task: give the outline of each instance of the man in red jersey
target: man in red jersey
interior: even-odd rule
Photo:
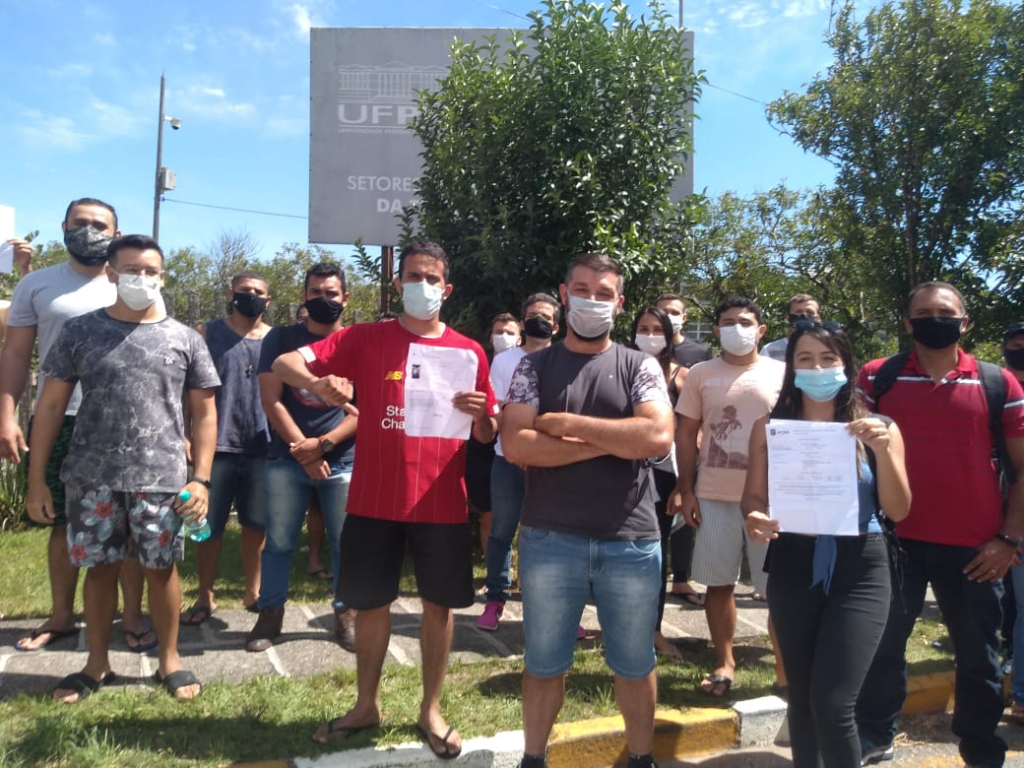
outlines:
[[[406,382],[423,374],[419,361],[433,355],[473,368],[474,390],[457,392],[451,400],[452,410],[471,416],[473,436],[488,443],[495,433],[497,405],[489,380],[488,362],[480,345],[447,327],[439,319],[440,308],[451,292],[447,254],[435,243],[414,241],[401,250],[396,288],[402,295],[404,310],[397,322],[355,325],[346,332],[279,357],[272,368],[287,384],[304,387],[333,403],[343,405],[353,398],[353,384],[358,388],[359,428],[356,435],[356,457],[346,519],[342,532],[338,598],[356,610],[357,702],[344,716],[324,723],[313,736],[319,742],[380,724],[379,684],[390,635],[390,605],[397,596],[404,551],[409,548],[423,605],[421,635],[423,694],[417,728],[433,752],[443,758],[455,758],[461,751],[461,737],[440,715],[440,698],[454,626],[452,609],[473,604],[471,545],[464,479],[466,434],[459,438],[411,435],[406,427]]]

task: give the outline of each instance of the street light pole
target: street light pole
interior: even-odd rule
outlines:
[[[154,240],[159,241],[160,198],[163,190],[161,169],[162,165],[162,146],[163,126],[165,118],[164,112],[165,76],[161,72],[158,124],[158,133],[156,157],[156,165],[154,181],[154,206],[152,234]]]

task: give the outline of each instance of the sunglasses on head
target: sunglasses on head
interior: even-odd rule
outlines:
[[[820,328],[828,332],[833,333],[843,330],[843,325],[838,322],[822,322],[804,319],[796,322],[793,326],[794,330],[804,332],[811,330],[815,328]]]

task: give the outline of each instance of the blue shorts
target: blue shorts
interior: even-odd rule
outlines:
[[[602,631],[606,662],[616,675],[633,680],[643,679],[654,669],[656,662],[653,640],[657,619],[662,570],[660,540],[596,540],[521,525],[519,544],[520,581],[522,590],[525,644],[525,665],[530,674],[542,678],[562,675],[572,665],[578,623],[588,599],[595,604]]]
[[[213,460],[207,519],[211,529],[211,538],[222,537],[233,503],[236,509],[240,524],[247,529],[265,531],[267,522],[267,490],[265,477],[266,457],[217,452]]]

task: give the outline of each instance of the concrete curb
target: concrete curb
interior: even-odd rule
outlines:
[[[778,697],[769,696],[738,702],[731,709],[695,708],[684,710],[658,710],[656,714],[654,758],[661,761],[680,760],[732,749],[768,745],[776,740],[785,719],[786,703]],[[550,768],[600,768],[625,763],[628,759],[623,720],[617,716],[556,725],[549,744],[548,761]],[[417,742],[388,747],[349,750],[313,758],[235,764],[237,768],[409,768],[424,765],[437,766],[437,759],[426,745]],[[523,731],[513,731],[464,741],[462,756],[449,764],[475,768],[515,768],[523,753]],[[951,671],[910,678],[903,715],[915,715],[945,711],[953,694],[955,673]]]

